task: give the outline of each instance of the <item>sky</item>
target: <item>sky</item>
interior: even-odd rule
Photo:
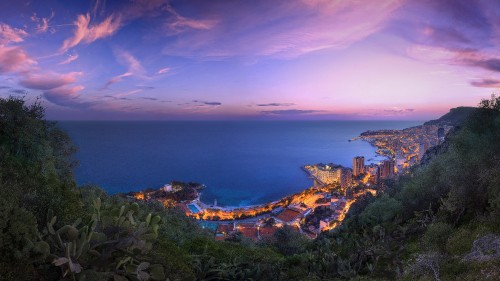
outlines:
[[[163,0],[79,1],[75,0],[47,1],[1,0],[0,5],[0,97],[22,96],[30,102],[40,98],[50,119],[63,120],[210,120],[229,119],[370,120],[425,120],[438,117],[455,106],[472,106],[500,90],[500,0],[375,0],[371,1],[345,0],[261,0],[247,1],[191,0],[171,1]]]

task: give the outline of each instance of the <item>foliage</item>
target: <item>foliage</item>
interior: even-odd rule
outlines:
[[[0,257],[0,280],[22,280],[31,278],[30,273],[33,269],[32,263],[43,259],[48,253],[48,246],[45,242],[36,241],[38,234],[36,220],[33,214],[23,208],[17,206],[10,200],[4,198],[0,198],[0,247],[2,254]],[[20,265],[23,265],[21,270]]]
[[[95,185],[77,188],[72,173],[74,147],[68,137],[52,123],[44,120],[43,108],[37,100],[30,105],[20,98],[0,99],[0,191],[4,195],[0,201],[0,280],[56,280],[64,278],[95,280],[191,280],[384,280],[390,279],[418,280],[497,280],[500,274],[498,258],[484,262],[465,259],[480,236],[497,237],[500,230],[500,97],[483,100],[469,116],[435,151],[435,155],[421,166],[412,169],[411,174],[383,183],[384,194],[375,196],[365,195],[354,203],[341,226],[310,241],[293,227],[280,228],[272,237],[255,244],[245,238],[228,241],[215,241],[211,233],[200,228],[197,223],[175,208],[166,208],[158,202],[129,202],[123,197],[109,195]],[[273,225],[271,220],[265,224]]]
[[[12,195],[11,199],[21,206],[35,215],[38,222],[44,224],[45,214],[50,207],[60,215],[61,219],[66,221],[72,216],[79,214],[81,205],[78,199],[72,172],[76,162],[71,158],[76,149],[66,134],[55,126],[55,123],[44,120],[44,109],[37,99],[30,106],[21,98],[11,97],[7,99],[0,98],[0,193]]]
[[[102,208],[101,199],[97,198],[93,204],[94,211],[91,221],[87,224],[82,224],[81,219],[77,219],[72,225],[65,225],[58,229],[53,228],[58,218],[49,213],[43,239],[50,245],[51,255],[53,259],[52,263],[61,269],[62,276],[71,275],[80,280],[87,275],[95,276],[98,271],[102,277],[113,276],[114,280],[164,280],[164,271],[162,266],[157,264],[150,265],[151,258],[149,255],[153,246],[153,241],[157,238],[159,225],[161,220],[160,216],[148,214],[144,220],[140,220],[137,215],[140,206],[136,203],[123,205],[119,208]]]

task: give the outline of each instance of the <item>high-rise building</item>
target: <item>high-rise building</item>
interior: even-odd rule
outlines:
[[[348,188],[352,181],[352,176],[351,169],[342,167],[342,168],[338,170],[339,177],[339,181],[341,188],[345,189]]]
[[[391,160],[384,160],[381,166],[380,177],[384,179],[390,178],[394,176],[394,162]]]
[[[357,156],[353,158],[353,176],[356,177],[365,172],[365,168],[364,163],[365,158],[362,156]]]
[[[377,165],[372,163],[368,166],[365,167],[366,173],[370,174],[369,182],[372,184],[378,184],[380,179],[380,167]]]

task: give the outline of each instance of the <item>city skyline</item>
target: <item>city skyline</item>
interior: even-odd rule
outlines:
[[[500,89],[500,4],[493,1],[407,1],[400,0],[358,1],[217,1],[173,1],[157,0],[68,2],[64,1],[8,1],[0,3],[0,96],[21,95],[31,101],[40,96],[47,109],[47,117],[53,119],[130,119],[134,120],[149,119],[215,119],[422,120],[436,118],[456,106],[474,106],[482,98],[489,96]]]

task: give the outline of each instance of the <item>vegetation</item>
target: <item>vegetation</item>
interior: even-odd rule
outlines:
[[[458,126],[464,123],[465,121],[469,116],[471,114],[475,111],[475,107],[456,107],[458,108],[453,108],[447,113],[439,118],[435,120],[431,120],[424,123],[426,125],[445,125]]]
[[[340,227],[313,240],[309,240],[288,227],[280,229],[271,238],[255,243],[245,239],[233,239],[229,241],[214,241],[212,234],[200,228],[196,222],[186,217],[178,210],[153,202],[128,202],[123,198],[108,195],[98,187],[90,186],[77,187],[72,172],[75,162],[72,157],[76,149],[66,134],[44,119],[44,109],[37,100],[31,104],[20,98],[0,99],[0,242],[0,280],[166,280],[287,280],[340,280],[344,279],[377,280],[497,280],[500,276],[500,242],[500,98],[494,97],[484,100],[438,149],[430,151],[426,163],[394,181],[388,182],[384,194],[375,196],[367,195],[355,203]]]

